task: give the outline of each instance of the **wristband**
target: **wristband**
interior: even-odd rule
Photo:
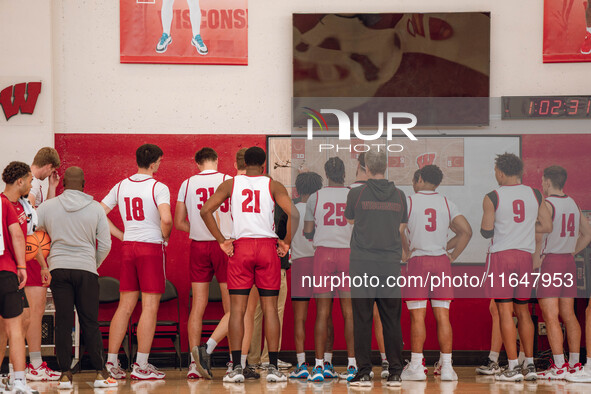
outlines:
[[[27,269],[27,267],[26,266],[22,267],[23,266],[17,266],[17,269]]]

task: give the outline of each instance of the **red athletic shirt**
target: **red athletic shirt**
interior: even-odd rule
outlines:
[[[22,217],[25,223],[23,224],[19,222],[19,215],[16,210],[14,204],[3,194],[1,195],[2,213],[2,225],[4,245],[4,254],[0,256],[0,271],[8,271],[16,274],[17,270],[16,265],[16,260],[12,240],[9,229],[9,226],[15,223],[19,223],[23,232],[26,236],[27,227],[26,222],[26,217],[23,210]],[[15,203],[20,206],[21,211],[22,207],[19,203]]]

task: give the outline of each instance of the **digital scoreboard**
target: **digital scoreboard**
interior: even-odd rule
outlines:
[[[503,96],[501,114],[503,119],[591,119],[591,96]]]

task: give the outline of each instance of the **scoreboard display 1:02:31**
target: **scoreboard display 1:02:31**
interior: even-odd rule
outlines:
[[[567,119],[580,119],[591,118],[591,96],[539,96],[535,97],[529,96],[504,96],[502,99],[502,119],[546,119],[550,118]]]

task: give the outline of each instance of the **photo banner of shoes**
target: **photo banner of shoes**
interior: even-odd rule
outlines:
[[[591,1],[585,0],[544,0],[544,22],[543,57],[544,63],[565,62],[591,62]]]
[[[247,0],[120,0],[120,63],[178,64],[244,65],[248,65],[248,15]]]

